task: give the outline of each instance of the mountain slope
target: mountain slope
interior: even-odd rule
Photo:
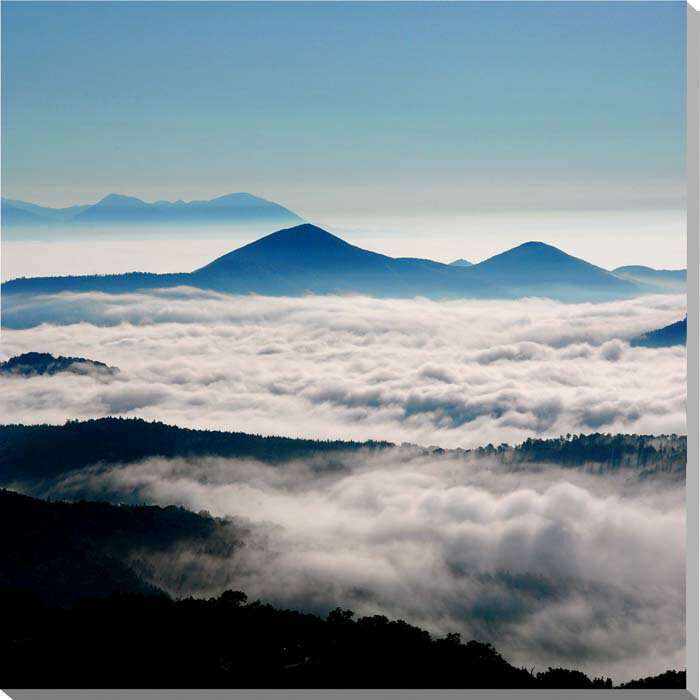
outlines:
[[[52,375],[65,372],[84,375],[89,374],[107,376],[118,373],[118,369],[101,362],[77,357],[54,356],[48,353],[28,352],[12,357],[5,362],[0,363],[0,374],[14,376],[27,377],[41,375]]]
[[[234,193],[210,200],[182,201],[172,202],[162,201],[147,203],[137,198],[114,194],[109,195],[99,202],[79,213],[74,219],[75,223],[210,223],[245,222],[249,221],[264,222],[274,225],[300,223],[302,219],[289,210],[275,203],[247,193]]]
[[[147,563],[150,557],[168,558],[171,568],[184,551],[189,551],[203,556],[230,553],[242,533],[230,522],[175,507],[113,505],[100,502],[48,502],[0,489],[0,526],[4,532],[14,532],[12,537],[2,538],[0,545],[0,589],[27,589],[44,601],[65,605],[83,596],[103,596],[115,593],[154,593],[159,591],[151,580],[153,572]]]
[[[56,425],[0,425],[0,484],[43,482],[92,465],[133,463],[152,457],[193,459],[199,457],[243,458],[274,464],[303,459],[314,465],[313,469],[342,468],[342,454],[360,450],[365,452],[404,449],[388,442],[359,442],[290,438],[208,430],[189,429],[135,418],[115,418],[111,417]],[[439,454],[451,453],[454,457],[495,459],[504,464],[547,463],[570,468],[598,465],[599,470],[633,469],[681,474],[685,472],[687,440],[684,436],[607,435],[594,433],[566,439],[529,439],[515,447],[501,446],[498,450],[490,446],[469,450],[410,447],[430,455],[435,449]]]
[[[140,419],[110,418],[70,422],[63,425],[0,425],[0,484],[50,478],[69,471],[100,463],[128,463],[151,457],[193,457],[216,456],[229,458],[244,457],[274,463],[320,454],[360,449],[382,449],[392,445],[386,442],[321,441],[317,440],[254,435],[242,433],[188,429]]]
[[[95,291],[118,294],[150,289],[165,288],[190,284],[190,273],[156,273],[130,272],[121,274],[18,278],[2,283],[0,289],[3,295],[24,294],[55,294],[65,292],[88,292]],[[31,322],[33,310],[27,309],[22,313],[23,322]],[[8,312],[11,308],[5,299],[3,325],[8,326]],[[81,318],[77,314],[74,322],[79,322]],[[20,324],[11,327],[25,327]]]
[[[459,259],[453,261],[453,262],[449,263],[451,266],[468,267],[474,266],[472,265],[474,264],[462,258]]]
[[[2,198],[0,206],[0,210],[4,224],[35,223],[45,223],[67,221],[71,219],[81,212],[88,208],[89,205],[79,205],[63,208],[56,208],[44,207],[24,201]]]
[[[119,506],[96,502],[48,502],[0,489],[0,526],[14,535],[0,540],[0,654],[3,660],[3,679],[9,687],[31,687],[238,688],[514,688],[612,688],[612,681],[569,669],[553,668],[537,673],[509,664],[489,642],[462,641],[459,634],[435,635],[404,621],[377,614],[361,617],[348,610],[299,602],[291,610],[248,599],[242,591],[218,588],[214,598],[191,592],[193,575],[206,578],[214,560],[230,563],[240,549],[244,551],[251,532],[239,523],[175,507]],[[659,676],[630,682],[626,687],[685,688],[685,673],[669,671]],[[161,592],[172,585],[185,590],[175,600]],[[520,576],[518,580],[527,586],[530,577]]]
[[[403,258],[393,258],[357,247],[314,225],[305,224],[278,231],[221,257],[193,273],[191,277],[194,285],[210,287],[224,291],[295,295],[307,293],[325,294],[332,293],[359,293],[377,296],[395,296],[400,297],[422,295],[433,297],[486,296],[499,293],[492,286],[466,277],[461,271],[433,261]]]
[[[687,317],[682,320],[669,325],[660,329],[650,331],[630,341],[630,345],[635,346],[655,348],[685,345],[687,340]]]
[[[41,224],[47,221],[43,217],[7,201],[3,199],[0,214],[0,222],[3,227],[12,226],[16,226],[37,224]]]
[[[687,275],[687,269],[668,270],[664,269],[656,269],[643,266],[633,265],[618,267],[612,271],[615,275],[624,279],[660,286],[675,291],[684,291],[686,287]]]
[[[304,220],[283,206],[248,193],[233,193],[209,200],[179,201],[174,202],[160,201],[149,203],[138,198],[119,194],[110,194],[95,204],[56,208],[43,207],[32,203],[3,198],[1,204],[2,223],[10,229],[18,228],[14,236],[22,236],[33,227],[38,230],[47,229],[65,234],[76,233],[82,228],[93,231],[96,226],[125,227],[136,225],[147,227],[184,224],[253,225],[256,232],[281,226],[298,224]]]
[[[619,278],[611,273],[542,243],[527,243],[471,267],[448,265],[424,259],[390,257],[359,248],[310,223],[280,230],[224,255],[192,273],[163,274],[133,273],[122,275],[20,279],[2,284],[2,293],[54,293],[62,291],[89,291],[122,292],[182,285],[231,293],[253,293],[274,295],[333,294],[362,294],[381,297],[409,297],[422,296],[437,299],[478,298],[516,298],[526,296],[543,296],[568,301],[595,301],[627,297],[658,291],[655,287]],[[138,203],[129,202],[128,207],[141,208]]]
[[[656,269],[644,266],[632,265],[615,268],[612,272],[616,274],[627,275],[638,277],[645,277],[650,279],[687,280],[687,269]]]
[[[542,295],[568,301],[590,301],[631,296],[650,290],[644,284],[622,279],[601,268],[544,243],[531,241],[492,257],[469,268],[469,273],[480,279],[505,286],[516,296]]]

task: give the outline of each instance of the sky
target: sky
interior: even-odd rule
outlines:
[[[526,240],[544,240],[609,268],[622,263],[682,268],[685,264],[685,4],[676,2],[426,3],[223,3],[2,2],[2,195],[52,206],[94,202],[113,191],[149,200],[207,198],[234,191],[249,191],[287,206],[303,217],[380,252],[445,259],[482,259]]]

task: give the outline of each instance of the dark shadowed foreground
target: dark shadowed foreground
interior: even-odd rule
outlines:
[[[463,450],[371,443],[303,440],[185,429],[140,420],[111,418],[56,426],[0,426],[0,484],[32,496],[84,502],[46,502],[7,492],[0,500],[0,525],[15,535],[0,544],[0,589],[31,589],[49,605],[70,606],[85,597],[163,592],[175,598],[217,598],[224,590],[240,590],[279,609],[291,609],[324,617],[335,607],[354,610],[359,617],[384,616],[409,622],[439,639],[457,631],[465,639],[492,643],[513,665],[541,670],[551,667],[576,668],[591,677],[605,675],[618,683],[684,666],[684,603],[685,599],[684,490],[686,439],[682,436],[590,434]],[[114,506],[94,501],[135,504]]]
[[[83,599],[70,609],[47,608],[26,592],[6,591],[0,594],[0,610],[4,623],[0,639],[4,682],[14,687],[219,688],[255,687],[412,688],[613,688],[610,679],[591,679],[579,671],[560,668],[534,673],[510,665],[492,646],[472,641],[463,644],[457,634],[435,639],[420,628],[378,615],[356,619],[351,611],[335,609],[325,618],[248,602],[243,592],[225,591],[218,599],[173,601],[165,596],[125,594],[103,599]],[[632,682],[624,687],[685,688],[685,673],[669,671],[660,676]]]
[[[323,617],[249,602],[242,592],[226,591],[217,598],[173,600],[150,582],[154,574],[147,561],[159,556],[165,561],[191,553],[200,557],[235,554],[238,524],[175,507],[121,506],[103,503],[53,503],[2,490],[0,494],[0,527],[18,533],[0,543],[0,653],[4,683],[18,687],[305,687],[584,688],[611,688],[610,679],[590,678],[580,671],[558,668],[536,673],[509,664],[491,645],[472,641],[465,644],[455,632],[438,639],[416,626],[378,614],[355,619],[353,612],[336,608]],[[658,676],[628,683],[625,687],[685,688],[685,672],[669,671]]]

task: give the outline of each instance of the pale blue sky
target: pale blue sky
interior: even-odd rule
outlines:
[[[233,191],[248,191],[278,201],[309,219],[351,232],[402,232],[414,239],[431,219],[450,237],[471,229],[479,217],[520,216],[532,227],[540,213],[576,212],[595,219],[606,212],[661,220],[658,234],[683,235],[668,222],[683,209],[685,190],[685,4],[680,2],[414,3],[90,3],[2,3],[2,195],[52,205],[92,202],[113,191],[150,199],[206,198]],[[499,247],[505,234],[493,233],[478,245]]]

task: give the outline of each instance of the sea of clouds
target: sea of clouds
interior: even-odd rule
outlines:
[[[450,447],[520,442],[527,437],[593,432],[686,433],[686,348],[649,349],[629,346],[631,337],[682,319],[686,301],[683,295],[652,296],[601,304],[564,304],[543,299],[484,301],[391,300],[349,296],[286,298],[232,296],[183,288],[140,294],[67,293],[40,297],[8,296],[3,301],[2,360],[28,350],[83,357],[120,367],[120,373],[0,379],[2,423],[53,423],[108,415],[137,416],[185,426],[315,438],[373,439]],[[537,666],[562,665],[623,680],[684,667],[685,508],[683,483],[669,478],[644,481],[628,475],[596,475],[549,467],[508,468],[451,454],[430,455],[406,448],[373,455],[362,451],[345,457],[343,470],[308,461],[274,467],[244,460],[149,460],[135,465],[99,466],[68,477],[38,495],[89,497],[122,495],[129,500],[179,505],[245,520],[248,535],[234,557],[206,557],[183,550],[154,563],[155,582],[175,594],[214,595],[233,587],[273,603],[322,612],[339,604],[360,613],[400,617],[440,634],[452,631],[493,644],[510,662]]]
[[[338,605],[362,615],[381,614],[415,623],[440,636],[455,631],[468,638],[492,643],[511,663],[544,669],[550,665],[581,669],[592,675],[606,675],[618,682],[685,667],[685,518],[683,481],[667,475],[641,480],[633,469],[602,475],[532,463],[518,469],[455,453],[425,454],[413,447],[378,452],[362,451],[270,466],[250,460],[202,459],[150,459],[130,465],[101,465],[69,475],[39,496],[126,499],[131,501],[178,505],[240,520],[243,545],[220,557],[184,549],[155,556],[137,550],[138,561],[150,561],[153,582],[175,595],[217,595],[228,587],[277,605],[324,613]]]
[[[681,319],[685,313],[684,295],[651,296],[603,304],[564,304],[543,299],[434,301],[312,296],[297,298],[233,296],[182,288],[144,294],[67,293],[37,297],[7,296],[3,301],[2,360],[24,351],[43,351],[98,360],[122,369],[113,379],[64,375],[26,379],[2,378],[1,422],[52,423],[107,415],[140,416],[185,426],[315,438],[376,439],[450,447],[519,442],[527,437],[596,432],[685,433],[686,356],[684,347],[657,349],[629,347],[629,338]]]

